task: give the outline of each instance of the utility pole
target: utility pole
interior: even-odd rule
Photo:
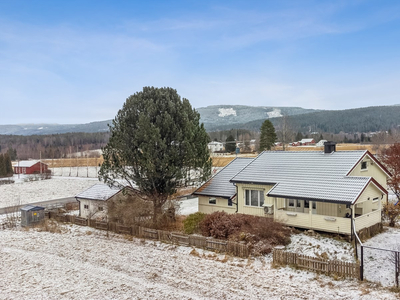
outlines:
[[[40,152],[40,162],[39,160],[40,166],[40,174],[42,174],[42,168],[41,155],[41,149]]]

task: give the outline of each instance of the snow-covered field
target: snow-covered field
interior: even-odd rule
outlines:
[[[148,241],[111,234],[86,227],[79,227],[75,225],[63,225],[65,233],[57,234],[32,230],[0,230],[0,299],[229,299],[394,299],[397,295],[368,283],[361,283],[356,280],[339,280],[309,272],[287,268],[272,268],[270,258],[240,259],[201,250]]]
[[[97,179],[91,178],[84,179],[78,178],[62,178],[54,177],[50,179],[26,182],[16,177],[16,181],[14,184],[0,185],[0,207],[4,207],[49,200],[75,196],[75,195],[99,182]]]

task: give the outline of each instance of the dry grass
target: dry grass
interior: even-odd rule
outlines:
[[[240,155],[235,155],[217,156],[213,156],[212,159],[212,166],[215,167],[224,167],[237,157],[255,157],[258,155],[256,154],[238,154]]]
[[[55,160],[49,159],[43,160],[44,163],[48,164],[49,168],[66,167],[80,167],[93,166],[97,166],[101,165],[103,161],[103,157],[99,157],[101,158],[73,158],[53,159]]]

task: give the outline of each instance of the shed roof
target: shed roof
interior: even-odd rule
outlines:
[[[27,206],[22,207],[21,210],[24,211],[36,211],[43,210],[46,208],[38,206],[27,205]]]
[[[355,202],[368,183],[371,181],[371,177],[363,177],[347,176],[349,172],[368,151],[342,151],[326,154],[322,152],[312,151],[295,151],[291,152],[275,151],[267,151],[262,153],[237,175],[232,178],[231,182],[238,183],[271,184],[275,184],[273,188],[268,192],[269,196],[275,197],[307,199],[321,201],[351,204]]]
[[[314,139],[312,138],[307,138],[303,139],[299,142],[302,143],[310,143],[314,141]]]
[[[20,161],[14,164],[14,167],[31,167],[36,164],[40,162],[40,160],[24,160]],[[44,165],[46,165],[43,162],[41,163]]]
[[[76,195],[75,198],[80,198],[84,199],[93,200],[105,201],[107,200],[118,193],[123,189],[119,187],[110,186],[106,184],[97,184]]]
[[[228,198],[233,198],[236,193],[236,188],[230,181],[230,179],[251,162],[254,158],[236,158],[221,170],[213,177],[193,193],[195,195],[199,195],[219,197]]]

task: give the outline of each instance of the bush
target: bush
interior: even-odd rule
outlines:
[[[399,218],[400,214],[400,206],[398,203],[397,205],[393,203],[389,202],[390,203],[385,203],[383,206],[383,210],[382,212],[384,217],[389,221],[389,225],[390,227],[394,227],[396,223]]]
[[[200,227],[203,235],[221,239],[226,239],[245,242],[252,250],[253,254],[266,254],[271,252],[274,246],[279,245],[286,245],[290,243],[290,230],[282,224],[274,221],[272,218],[260,217],[241,214],[228,214],[224,212],[215,212],[208,215],[200,222]]]
[[[200,231],[199,223],[205,218],[206,214],[200,212],[196,212],[196,213],[189,215],[184,221],[184,225],[183,223],[184,228],[184,232],[187,234],[199,233]]]

